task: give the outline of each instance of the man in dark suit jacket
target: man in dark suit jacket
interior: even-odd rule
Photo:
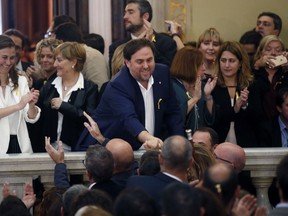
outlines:
[[[271,121],[262,123],[258,134],[259,142],[262,148],[263,147],[288,147],[288,93],[288,88],[286,87],[281,89],[280,89],[276,96],[276,107],[279,114],[278,116],[274,117]]]
[[[161,139],[173,135],[185,135],[184,128],[184,124],[170,78],[169,69],[166,65],[155,64],[154,59],[154,46],[148,39],[138,39],[129,41],[123,51],[126,66],[124,66],[121,70],[108,84],[97,108],[92,116],[93,120],[97,123],[104,137],[110,138],[120,138],[130,143],[134,150],[139,149],[143,143],[145,148],[159,148],[163,143]],[[88,130],[85,129],[79,139],[76,150],[85,150],[90,145],[97,141],[90,135]]]
[[[276,174],[277,181],[278,185],[279,195],[280,199],[280,203],[276,205],[276,208],[271,211],[269,215],[270,216],[284,216],[288,215],[288,174],[287,170],[288,164],[288,155],[286,155],[280,162],[277,167]]]
[[[126,5],[123,19],[124,17],[125,30],[132,34],[127,38],[120,40],[116,41],[110,45],[109,50],[109,64],[111,69],[111,62],[114,52],[118,46],[129,41],[129,40],[139,38],[146,38],[153,42],[155,46],[155,62],[165,64],[170,66],[177,49],[175,41],[170,37],[166,35],[157,33],[154,31],[151,25],[152,15],[152,8],[149,1],[144,0],[130,0]]]
[[[104,147],[100,145],[92,145],[87,149],[85,159],[83,163],[86,168],[86,172],[88,179],[90,183],[89,189],[97,189],[101,190],[105,192],[113,199],[115,199],[124,187],[117,184],[111,180],[113,172],[114,164],[114,160],[112,154],[109,150]],[[45,147],[49,155],[54,161],[56,163],[54,173],[54,186],[62,188],[69,188],[70,186],[68,179],[68,174],[66,166],[64,162],[64,154],[62,142],[59,142],[59,150],[54,149],[50,143],[50,138],[45,138]]]
[[[186,172],[188,167],[192,164],[192,146],[190,142],[185,138],[181,136],[171,136],[165,140],[160,154],[159,155],[159,161],[161,169],[161,172],[153,176],[133,176],[128,179],[126,187],[136,187],[144,189],[148,194],[158,202],[160,201],[160,197],[161,193],[167,185],[177,181],[182,182],[187,182]]]

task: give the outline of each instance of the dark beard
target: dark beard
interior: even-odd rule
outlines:
[[[126,31],[127,31],[133,34],[134,33],[140,30],[143,26],[143,24],[138,24],[140,25],[128,25],[130,26],[126,27]]]

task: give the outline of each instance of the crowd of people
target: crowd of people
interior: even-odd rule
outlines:
[[[283,42],[279,37],[282,27],[282,20],[276,13],[266,12],[259,14],[255,28],[244,33],[238,41],[225,41],[215,27],[204,30],[196,44],[182,41],[180,24],[174,21],[166,21],[170,26],[169,33],[157,33],[151,24],[153,11],[147,0],[129,0],[123,15],[125,29],[129,34],[128,38],[113,42],[109,47],[109,63],[103,57],[104,43],[100,35],[92,34],[84,38],[79,27],[71,17],[64,15],[54,17],[53,22],[43,40],[39,41],[36,47],[34,64],[21,61],[21,51],[24,41],[24,35],[16,29],[9,29],[0,36],[0,102],[1,154],[47,152],[55,163],[54,187],[45,191],[42,199],[37,201],[30,184],[26,187],[22,200],[14,196],[8,184],[3,185],[3,200],[0,206],[0,215],[8,215],[8,211],[17,211],[29,216],[29,208],[34,207],[34,215],[182,215],[245,215],[267,215],[265,207],[257,207],[253,191],[243,191],[251,179],[243,173],[246,147],[288,147],[288,54]],[[64,151],[86,151],[84,163],[90,186],[76,185],[71,186],[64,159]],[[279,196],[280,203],[274,211],[287,211],[286,174],[283,170],[287,160],[286,156],[281,162],[277,170]],[[146,149],[138,165],[134,160],[133,150]]]

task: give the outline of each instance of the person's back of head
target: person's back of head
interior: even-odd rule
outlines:
[[[86,45],[98,50],[99,51],[103,54],[104,54],[105,44],[104,39],[101,35],[93,33],[91,33],[85,36],[84,37],[84,42]]]
[[[24,203],[23,204],[22,200],[17,197],[13,195],[9,195],[3,199],[0,205],[0,215],[3,216],[31,216],[31,215],[28,210]]]
[[[81,208],[88,205],[92,205],[97,206],[108,212],[112,212],[112,200],[107,193],[97,189],[94,189],[90,190],[84,191],[77,196],[74,200],[71,206],[72,207],[71,211],[71,215],[75,215],[76,212]]]
[[[210,190],[217,195],[217,196],[221,201],[225,207],[228,212],[230,212],[230,209],[234,201],[235,196],[239,196],[236,194],[239,193],[238,178],[236,171],[229,167],[221,163],[218,163],[208,168],[204,174],[203,183],[203,187],[204,187]]]
[[[62,198],[63,195],[66,190],[67,189],[57,187],[53,187],[51,188],[46,190],[43,194],[43,199],[36,210],[39,215],[51,215],[60,216],[61,214],[61,209],[63,205]]]
[[[56,28],[54,29],[54,33],[56,37],[56,39],[66,42],[66,41],[73,42],[83,43],[83,36],[81,31],[77,24],[69,22],[67,22],[60,25]]]
[[[278,185],[280,198],[281,202],[288,202],[288,174],[287,170],[288,164],[288,155],[286,155],[280,162],[277,166],[276,173],[277,183]]]
[[[201,208],[203,208],[205,213],[204,215],[207,216],[216,216],[214,215],[221,216],[225,216],[226,214],[224,207],[222,203],[215,194],[208,189],[203,187],[196,188],[197,192],[198,190],[198,195],[200,203]]]
[[[190,185],[178,182],[176,182],[167,186],[164,190],[161,195],[161,204],[164,215],[169,216],[188,216],[192,215],[195,216],[199,216],[200,214],[200,203],[198,197],[197,191],[193,188]]]
[[[152,176],[160,172],[159,156],[160,152],[156,150],[148,150],[141,156],[139,166],[139,175],[145,175]]]
[[[216,146],[216,147],[214,150],[214,156],[217,162],[223,163],[230,166],[235,169],[237,173],[239,173],[244,169],[246,161],[246,157],[244,149],[240,146],[239,145],[228,142],[224,142]]]
[[[159,208],[154,199],[149,196],[145,191],[139,188],[128,188],[124,190],[123,190],[117,198],[114,204],[113,213],[114,216],[160,216],[160,212]]]
[[[118,173],[131,170],[131,166],[134,160],[134,153],[132,148],[130,144],[127,142],[121,139],[115,138],[116,139],[112,139],[107,143],[106,148],[112,153],[114,161],[114,174],[117,173]]]
[[[71,186],[63,195],[63,199],[62,197],[63,203],[63,208],[64,216],[69,216],[71,211],[72,204],[75,198],[81,193],[85,191],[88,191],[88,188],[83,185],[78,184]]]
[[[71,17],[67,15],[58,15],[60,16],[55,16],[53,19],[53,29],[52,29],[53,31],[60,25],[64,23],[70,22],[68,23],[75,23],[76,25],[76,21]]]
[[[202,180],[204,173],[207,169],[215,163],[215,160],[212,153],[206,148],[202,145],[196,144],[194,144],[194,159],[192,169],[193,178],[192,179],[188,179],[188,181],[195,180],[197,179]],[[188,176],[189,178],[189,175]]]
[[[111,216],[113,215],[108,212],[96,206],[90,205],[86,205],[88,206],[85,206],[79,209],[75,214],[75,216]]]
[[[102,146],[97,144],[93,145],[90,145],[87,150],[86,153],[85,160],[85,164],[87,171],[89,179],[94,181],[95,182],[99,182],[103,181],[108,180],[110,179],[113,173],[114,164],[114,160],[112,154],[109,150]]]
[[[162,168],[167,171],[170,170],[176,170],[180,172],[186,172],[187,169],[192,162],[192,146],[190,142],[184,137],[176,135],[177,136],[173,136],[166,138],[161,149],[160,158],[162,162],[162,165],[160,161],[161,169],[163,172]]]

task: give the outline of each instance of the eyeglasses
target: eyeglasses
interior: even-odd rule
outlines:
[[[234,168],[234,166],[233,162],[230,161],[226,159],[219,157],[217,154],[213,153],[215,159],[218,160],[222,161],[230,165]]]

